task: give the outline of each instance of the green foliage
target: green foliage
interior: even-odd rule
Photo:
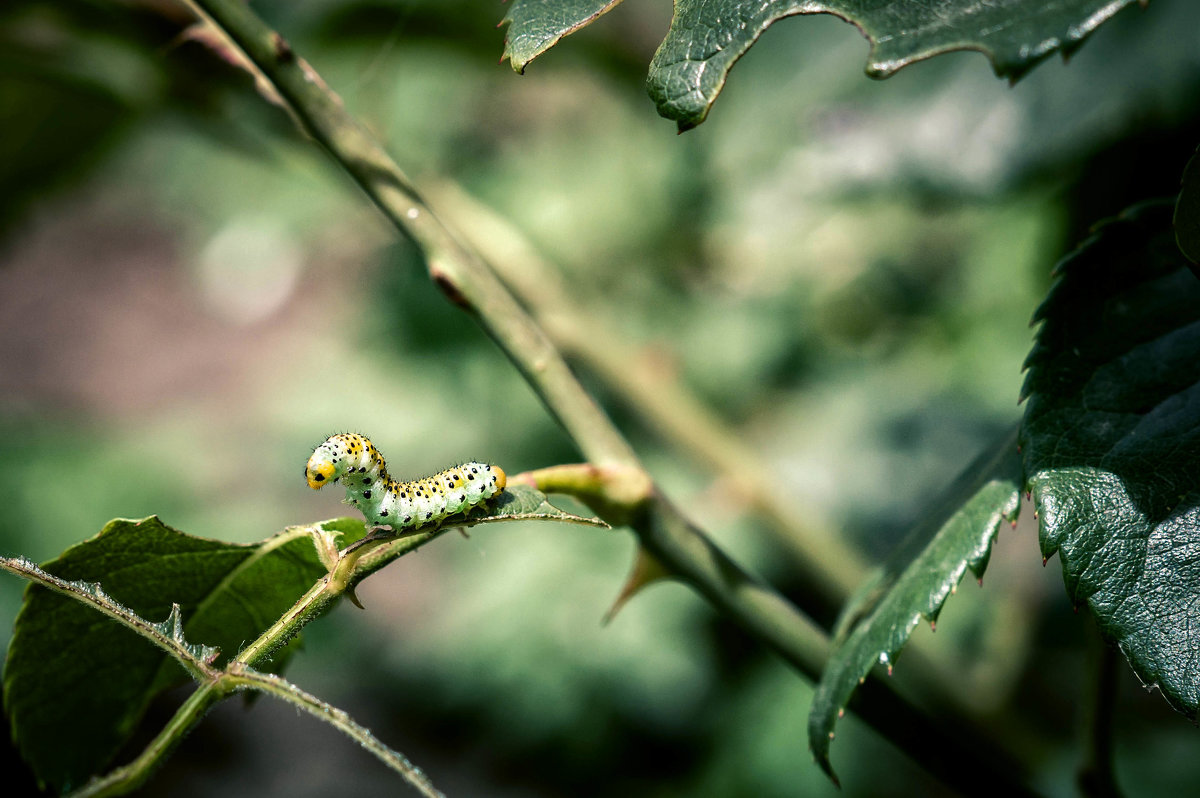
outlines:
[[[1086,603],[1098,619],[1101,630],[1119,646],[1145,684],[1158,686],[1173,707],[1194,718],[1200,696],[1200,644],[1193,630],[1200,567],[1200,458],[1200,283],[1175,247],[1169,204],[1137,206],[1106,225],[1057,267],[1058,280],[1034,318],[1043,324],[1028,360],[1027,403],[1021,436],[1026,477],[1039,513],[1043,555],[1060,554],[1067,591],[1075,605]]]
[[[1024,324],[1066,230],[1177,184],[1173,150],[1155,145],[1194,113],[1196,74],[1185,36],[1197,13],[1187,0],[1157,0],[1148,14],[1124,13],[1065,68],[1044,68],[1010,91],[974,55],[940,60],[883,85],[861,79],[862,42],[833,18],[786,25],[759,43],[721,113],[693,137],[668,136],[630,85],[665,29],[648,2],[621,8],[577,54],[519,80],[494,66],[497,32],[475,2],[340,0],[303,9],[275,0],[254,3],[413,173],[449,176],[505,213],[536,245],[586,311],[556,316],[565,328],[619,318],[629,373],[679,373],[766,468],[794,511],[869,549],[886,550],[899,519],[1013,414],[1014,378],[1030,337]],[[161,514],[244,541],[318,513],[334,499],[300,490],[293,457],[230,458],[230,451],[298,452],[330,429],[369,427],[395,442],[405,473],[429,473],[451,457],[485,456],[525,469],[575,458],[575,448],[483,335],[438,294],[417,258],[371,268],[390,238],[293,135],[290,120],[246,89],[244,77],[192,43],[174,44],[178,20],[86,1],[47,6],[24,1],[51,24],[16,32],[12,61],[36,50],[38,74],[8,75],[20,159],[1,171],[10,197],[35,199],[39,218],[5,241],[6,374],[2,543],[45,559],[115,515]],[[386,740],[396,722],[434,747],[459,738],[486,754],[459,766],[465,783],[486,781],[499,761],[529,789],[583,795],[606,762],[622,762],[603,787],[626,795],[652,794],[667,778],[692,794],[786,795],[831,788],[799,749],[809,685],[678,586],[656,588],[602,632],[596,622],[616,584],[628,543],[621,535],[564,535],[545,529],[451,539],[361,589],[367,609],[311,628],[303,682],[328,682],[384,709],[372,723]],[[1061,777],[1069,749],[1048,693],[1070,700],[1081,664],[1062,640],[1082,628],[1060,598],[1045,612],[1027,581],[1056,576],[1004,546],[993,559],[992,589],[958,597],[936,636],[923,635],[981,713],[1001,709],[1040,729],[1038,783]],[[847,612],[830,674],[851,689],[882,652],[893,662],[913,621],[935,615],[956,567],[982,568],[990,538],[981,526],[954,536],[941,528],[947,509]],[[653,424],[641,426],[607,375],[580,361],[573,364],[636,443],[658,485],[803,607],[803,586],[763,533],[763,518],[729,512],[738,493],[696,461],[664,447]],[[258,324],[226,318],[228,296],[189,288],[194,251],[233,227],[295,244],[295,288]],[[1130,784],[1168,795],[1194,780],[1186,754],[1195,732],[1181,721],[1141,734],[1142,694],[1123,690],[1118,769]],[[517,67],[617,4],[598,0],[509,0],[509,55]],[[868,792],[922,793],[913,766],[853,721],[838,725],[838,770],[872,779]],[[1122,3],[857,3],[859,15],[962,9],[981,15],[1023,14],[1031,26],[1086,8],[1090,26]],[[732,38],[682,94],[675,111],[703,119],[740,51]],[[150,20],[140,38],[89,17],[63,37],[53,19],[83,4],[116,21],[138,12]],[[882,36],[872,53],[935,41],[952,13],[924,28],[931,36]],[[165,779],[211,763],[205,746],[184,746]],[[991,47],[1016,40],[1022,24],[1000,25],[975,37]],[[515,486],[504,512],[550,514]],[[306,730],[291,723],[268,743],[293,748]],[[15,615],[19,580],[0,583],[0,603]],[[86,191],[51,195],[49,178],[81,180]],[[78,47],[92,40],[130,52],[135,62]],[[203,282],[237,286],[238,261]],[[831,696],[820,708],[830,730],[845,697]],[[187,380],[143,352],[149,339],[162,362],[186,363]],[[668,38],[695,49],[701,37],[675,26]],[[944,570],[919,578],[905,567],[932,560]],[[263,740],[246,740],[240,753],[263,759]],[[135,342],[129,350],[111,345],[117,328]],[[44,513],[67,485],[73,501]],[[180,673],[165,658],[153,678]],[[121,323],[88,324],[91,310]],[[354,390],[329,391],[330,375]]]
[[[188,646],[195,659],[220,666],[275,623],[332,565],[329,543],[349,543],[364,536],[363,522],[344,518],[311,527],[295,527],[254,545],[231,544],[187,535],[152,517],[140,521],[114,520],[93,538],[71,547],[42,570],[66,582],[79,597],[108,597],[140,618],[166,618],[159,636]],[[129,738],[153,697],[186,679],[167,650],[140,639],[138,632],[101,618],[94,607],[76,597],[31,585],[17,620],[4,671],[5,701],[16,743],[41,780],[57,788],[72,788],[102,769]],[[515,484],[491,505],[491,515],[481,521],[550,520],[605,526],[604,522],[567,513],[551,505],[541,491]],[[271,663],[277,671],[286,659],[287,648]]]
[[[957,0],[933,4],[882,2],[878,0],[768,0],[676,0],[671,25],[650,66],[647,88],[660,113],[686,130],[703,122],[725,82],[729,70],[771,24],[789,15],[830,13],[854,24],[872,42],[866,71],[874,77],[886,77],[909,63],[953,50],[978,50],[988,55],[998,75],[1016,79],[1054,51],[1071,52],[1095,27],[1134,0],[1008,0],[996,4]],[[610,0],[575,0],[566,4],[539,0],[515,0],[505,20],[510,23],[505,52],[515,69],[522,73],[528,63],[568,34],[592,22],[616,3]]]
[[[597,18],[617,5],[622,0],[512,0],[507,14],[504,19],[509,25],[506,36],[504,53],[516,71],[523,72],[528,63],[557,43],[563,37],[589,24]]]
[[[877,663],[887,667],[889,674],[912,631],[922,618],[934,623],[943,605],[968,569],[981,579],[1000,523],[1015,519],[1019,503],[1020,466],[1013,434],[1008,434],[999,445],[972,464],[939,501],[923,516],[928,520],[918,527],[876,578],[866,585],[845,609],[835,645],[814,695],[808,722],[809,744],[819,765],[832,776],[829,753],[834,727],[855,689]]]
[[[16,742],[40,779],[56,788],[73,787],[103,767],[131,735],[153,696],[185,679],[186,675],[167,653],[72,598],[31,585],[17,620],[4,671],[5,702]],[[326,572],[317,554],[310,528],[294,528],[254,545],[238,545],[186,535],[153,517],[140,521],[114,520],[95,537],[71,547],[43,569],[65,580],[102,584],[105,593],[146,619],[166,618],[178,603],[188,641],[220,648],[218,663],[234,655],[243,644],[257,637]],[[327,530],[361,536],[362,524],[340,524]]]
[[[545,494],[530,486],[518,484],[507,486],[504,492],[490,504],[489,520],[504,521],[545,520],[555,520],[593,526],[607,527],[608,525],[596,518],[589,518],[566,512],[550,503]]]

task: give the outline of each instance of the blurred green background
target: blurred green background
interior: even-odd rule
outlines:
[[[881,558],[969,458],[1013,422],[1030,315],[1047,287],[1052,264],[1098,220],[1140,199],[1171,194],[1200,134],[1200,6],[1167,0],[1117,14],[1065,65],[1055,58],[1010,88],[977,53],[942,56],[875,83],[861,73],[867,45],[853,28],[827,16],[787,20],[770,30],[734,71],[708,122],[680,138],[641,91],[645,69],[670,15],[664,3],[627,3],[537,61],[523,77],[500,64],[502,5],[450,1],[274,0],[253,5],[285,34],[416,179],[449,178],[517,225],[562,271],[578,303],[687,381],[759,455],[798,514],[824,518],[873,560]],[[417,476],[465,459],[491,459],[513,473],[580,457],[494,344],[430,285],[412,247],[398,239],[347,179],[232,67],[178,35],[189,17],[173,2],[7,2],[0,21],[0,553],[46,560],[116,518],[155,514],[188,533],[242,542],[343,512],[334,495],[307,490],[300,472],[311,447],[333,431],[360,430],[376,440],[396,475]],[[445,538],[369,580],[360,590],[367,612],[344,606],[310,628],[292,680],[349,712],[419,764],[449,796],[836,796],[810,761],[804,734],[810,686],[683,586],[654,586],[605,627],[599,625],[634,551],[628,534],[552,525],[503,526]],[[1024,744],[1041,790],[1071,795],[1090,621],[1071,612],[1055,563],[1040,569],[1035,527],[1027,517],[1016,532],[1003,531],[983,590],[960,590],[926,643],[981,716],[1015,706],[1038,732]],[[267,700],[222,706],[189,739],[145,794],[390,795],[400,787],[390,773],[328,728]],[[665,487],[723,545],[786,592],[794,590],[785,554],[709,473],[680,457],[590,375],[583,373]],[[1200,777],[1196,731],[1121,667],[1117,774],[1130,795],[1173,795]],[[941,794],[941,788],[856,720],[846,720],[833,753],[847,795]],[[0,639],[6,640],[23,585],[0,578]],[[152,723],[166,719],[177,696],[155,708]]]

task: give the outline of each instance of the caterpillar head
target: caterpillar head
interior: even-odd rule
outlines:
[[[341,433],[329,437],[316,448],[306,464],[305,473],[307,484],[315,490],[336,481],[344,475],[365,464],[375,453],[373,445],[362,435],[355,433]]]
[[[333,482],[340,476],[337,472],[337,466],[334,461],[333,454],[326,446],[322,445],[316,449],[306,464],[305,475],[308,486],[315,490]]]

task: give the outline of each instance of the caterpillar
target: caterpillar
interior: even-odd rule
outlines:
[[[506,487],[506,474],[501,468],[478,462],[468,462],[414,482],[397,482],[388,474],[383,456],[369,439],[357,433],[345,433],[331,436],[315,448],[305,467],[307,485],[315,490],[340,480],[346,489],[346,503],[353,505],[375,526],[386,526],[397,532],[417,526],[439,523],[449,516],[470,511],[499,495]]]

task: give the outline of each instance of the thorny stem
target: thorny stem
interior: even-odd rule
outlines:
[[[663,500],[634,523],[644,547],[659,561],[672,563],[680,576],[745,628],[757,634],[784,659],[815,682],[819,678],[829,651],[829,641],[821,629],[775,592],[758,583],[701,534],[687,535],[680,532],[691,524],[673,505]],[[964,794],[975,794],[982,783],[1008,797],[1035,795],[1023,784],[1019,766],[975,731],[956,720],[935,722],[896,694],[885,681],[869,676],[849,704],[854,712],[931,773]]]
[[[482,259],[432,213],[405,175],[308,64],[296,56],[284,37],[269,28],[241,0],[188,0],[202,17],[216,25],[244,52],[272,85],[293,117],[347,171],[387,217],[423,251],[431,278],[451,301],[473,315],[517,367],[592,464],[643,470],[629,444],[576,379],[547,335],[514,298]],[[764,638],[766,642],[814,679],[826,655],[827,641],[819,629],[771,589],[751,578],[678,514],[670,504],[656,495],[645,507],[647,523],[633,525],[645,546],[675,573]],[[986,748],[946,763],[933,761],[925,752],[941,743],[931,738],[920,740],[896,739],[918,761],[932,765],[936,773],[954,784],[988,773],[992,784],[1022,791],[1012,772],[997,771],[987,760]],[[270,646],[262,646],[259,655],[270,652]]]
[[[818,619],[832,623],[833,617],[866,576],[869,569],[858,554],[809,511],[804,519],[773,487],[778,481],[765,474],[757,456],[671,371],[649,363],[616,326],[582,312],[574,293],[565,286],[560,274],[513,225],[448,181],[436,185],[435,197],[461,225],[466,239],[520,297],[561,350],[597,375],[664,440],[710,468],[735,495],[762,518],[792,557],[789,565],[805,588],[804,609]]]
[[[316,617],[343,592],[336,586],[331,586],[330,576],[326,576],[316,583],[286,612],[261,635],[242,650],[234,660],[243,665],[254,666],[268,660],[274,652],[284,645],[299,632],[301,628]]]
[[[590,395],[585,392],[551,342],[481,259],[436,217],[404,173],[369,132],[346,110],[341,100],[306,62],[296,56],[284,38],[264,24],[246,4],[237,0],[187,0],[202,16],[217,25],[250,59],[272,85],[293,117],[352,177],[398,230],[413,240],[423,253],[431,279],[450,300],[473,316],[513,362],[590,461],[600,464],[638,464],[632,449]]]
[[[294,637],[308,623],[320,615],[340,596],[351,592],[358,583],[390,562],[424,545],[453,528],[469,527],[490,518],[468,519],[454,525],[402,537],[382,536],[361,540],[342,549],[328,575],[316,583],[286,612],[254,641],[247,645],[233,661],[240,666],[257,666],[270,659],[271,655]]]

